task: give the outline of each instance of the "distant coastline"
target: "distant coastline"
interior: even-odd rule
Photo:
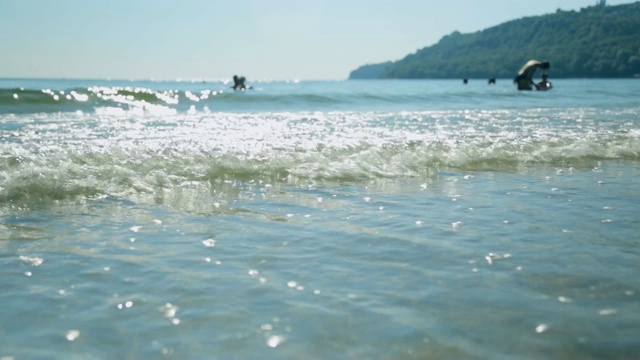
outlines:
[[[640,78],[640,37],[636,29],[640,29],[640,1],[631,4],[607,6],[603,0],[599,5],[568,11],[558,9],[556,13],[513,20],[475,33],[463,34],[456,31],[444,37],[436,44],[422,49],[399,60],[361,66],[350,73],[349,79],[409,79],[512,78],[522,64],[531,58],[549,60],[552,64],[550,72],[554,78]]]

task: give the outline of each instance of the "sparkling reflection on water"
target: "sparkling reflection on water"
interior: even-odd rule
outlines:
[[[1,241],[4,301],[0,316],[13,326],[3,331],[3,356],[34,357],[55,354],[96,357],[199,357],[211,353],[220,358],[261,356],[279,358],[307,354],[311,358],[344,357],[407,358],[440,357],[484,358],[498,356],[572,358],[604,356],[614,350],[630,356],[636,351],[639,283],[635,275],[639,252],[634,239],[638,224],[633,214],[635,190],[627,180],[638,175],[636,169],[623,164],[591,170],[539,171],[524,174],[446,173],[424,185],[422,181],[392,181],[364,187],[334,184],[305,187],[276,185],[263,192],[263,197],[238,198],[229,204],[230,211],[214,216],[184,213],[165,206],[151,206],[109,199],[26,212],[5,221],[42,230],[36,240],[9,239]]]

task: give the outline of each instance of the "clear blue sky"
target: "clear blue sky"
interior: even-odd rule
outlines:
[[[346,79],[350,71],[361,65],[399,59],[421,48],[432,45],[445,35],[457,30],[463,33],[473,32],[521,17],[553,13],[558,9],[575,10],[596,4],[596,0],[326,0],[29,0],[0,0],[0,77],[95,78],[134,79],[224,79],[240,73],[250,80],[267,79]],[[634,2],[629,0],[608,0],[608,6]]]

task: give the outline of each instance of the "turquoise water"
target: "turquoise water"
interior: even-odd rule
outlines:
[[[103,359],[128,358],[223,359],[628,359],[640,358],[640,254],[639,243],[640,81],[631,80],[555,80],[551,92],[517,92],[507,79],[491,87],[484,81],[374,81],[253,83],[255,90],[234,93],[225,82],[192,82],[0,79],[0,337],[0,359]]]

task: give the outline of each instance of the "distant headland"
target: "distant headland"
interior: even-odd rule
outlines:
[[[551,73],[554,78],[621,78],[640,77],[640,2],[607,7],[605,0],[601,0],[595,6],[569,11],[558,9],[556,13],[513,20],[475,33],[463,34],[457,31],[442,38],[437,44],[424,48],[397,61],[365,65],[351,72],[348,79],[391,79],[504,78],[512,78],[525,61],[533,58],[551,61]]]

